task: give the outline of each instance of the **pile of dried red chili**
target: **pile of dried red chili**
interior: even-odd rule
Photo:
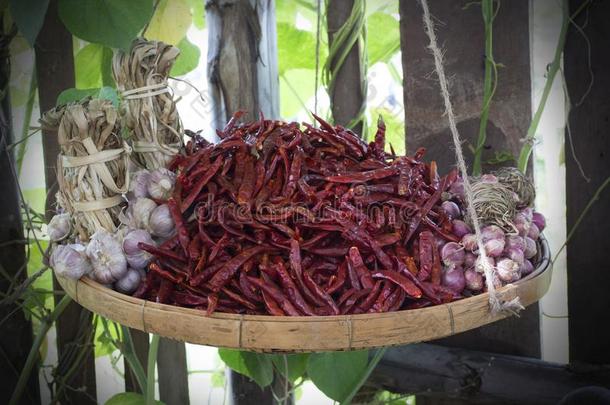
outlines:
[[[317,117],[320,127],[268,120],[239,124],[235,116],[219,134],[221,141],[212,145],[193,133],[184,154],[175,159],[170,168],[177,173],[176,189],[168,202],[176,227],[176,236],[155,247],[141,244],[141,248],[155,255],[146,277],[135,295],[150,300],[214,312],[281,315],[326,315],[392,311],[448,302],[461,296],[441,285],[441,261],[437,246],[461,239],[452,234],[451,222],[441,207],[441,195],[458,178],[455,170],[443,177],[438,175],[435,163],[422,163],[423,148],[412,157],[398,156],[385,152],[385,127],[381,121],[374,141],[368,145],[342,126],[332,126]]]

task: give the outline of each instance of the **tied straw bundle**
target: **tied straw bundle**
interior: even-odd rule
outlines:
[[[118,51],[113,58],[113,73],[118,89],[121,93],[123,99],[121,115],[124,129],[126,128],[133,147],[133,159],[137,165],[150,169],[164,168],[180,150],[183,130],[174,99],[169,91],[167,81],[171,67],[179,54],[178,48],[158,41],[148,41],[139,37],[133,43],[129,52]]]
[[[120,136],[120,127],[117,110],[110,101],[98,99],[85,99],[80,102],[58,107],[44,114],[41,123],[44,128],[57,132],[58,140],[62,153],[58,156],[57,173],[59,188],[57,199],[59,205],[71,215],[76,233],[81,241],[87,241],[91,235],[101,228],[111,232],[115,232],[122,203],[129,186],[129,175],[128,170],[130,149]]]

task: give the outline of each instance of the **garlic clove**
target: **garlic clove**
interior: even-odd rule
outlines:
[[[130,183],[130,191],[135,198],[145,198],[149,197],[148,191],[148,187],[150,182],[151,172],[145,169],[142,169],[135,172],[132,176]]]
[[[104,229],[100,229],[92,236],[90,241],[86,248],[86,253],[91,261],[93,268],[93,275],[96,280],[104,284],[110,284],[121,278],[127,271],[127,262],[121,244],[115,236]]]
[[[150,262],[152,258],[152,255],[138,248],[138,243],[142,242],[151,245],[156,245],[150,234],[146,230],[136,229],[128,232],[124,237],[122,245],[128,265],[132,268],[137,269],[144,269]]]
[[[115,290],[122,293],[126,294],[130,294],[134,292],[138,287],[142,279],[140,271],[132,268],[129,268],[123,277],[116,281],[114,285]]]
[[[167,169],[163,168],[159,168],[151,172],[147,190],[150,197],[157,200],[166,200],[171,196],[173,189],[175,181],[175,174]]]
[[[130,213],[132,218],[132,222],[135,228],[142,229],[148,229],[149,225],[149,221],[151,214],[157,205],[154,201],[148,198],[138,198],[130,207]]]
[[[66,213],[55,215],[49,222],[47,229],[47,233],[51,241],[56,242],[60,241],[68,237],[71,231],[70,214]]]
[[[148,228],[151,234],[158,237],[163,238],[168,238],[174,235],[175,231],[175,225],[168,206],[167,204],[162,204],[155,208],[152,212],[149,219]]]
[[[51,266],[58,275],[72,279],[77,280],[92,271],[92,265],[86,255],[84,246],[76,244],[70,245],[57,245],[53,250],[50,260]]]

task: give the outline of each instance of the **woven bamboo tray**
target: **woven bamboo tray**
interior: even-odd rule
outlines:
[[[445,304],[420,309],[399,311],[390,313],[308,317],[285,317],[242,315],[216,313],[209,317],[202,311],[151,302],[125,295],[107,288],[85,277],[79,281],[58,277],[60,284],[73,299],[84,307],[107,318],[133,328],[170,338],[197,344],[269,352],[311,352],[359,349],[406,344],[436,339],[473,329],[504,318],[500,315],[492,316],[489,311],[487,293]],[[548,244],[541,236],[539,265],[533,273],[515,283],[505,286],[498,291],[505,300],[519,296],[522,304],[526,306],[538,301],[548,290],[551,279],[551,273]]]

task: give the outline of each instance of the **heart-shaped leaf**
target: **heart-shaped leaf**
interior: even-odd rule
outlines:
[[[132,41],[151,18],[153,11],[153,0],[59,0],[59,15],[62,21],[72,34],[87,41],[102,44],[114,48],[128,49]]]
[[[313,383],[326,395],[332,399],[340,402],[347,398],[353,389],[359,382],[363,375],[368,363],[368,351],[354,351],[350,352],[337,352],[315,353],[310,355],[307,366],[307,372]]]

